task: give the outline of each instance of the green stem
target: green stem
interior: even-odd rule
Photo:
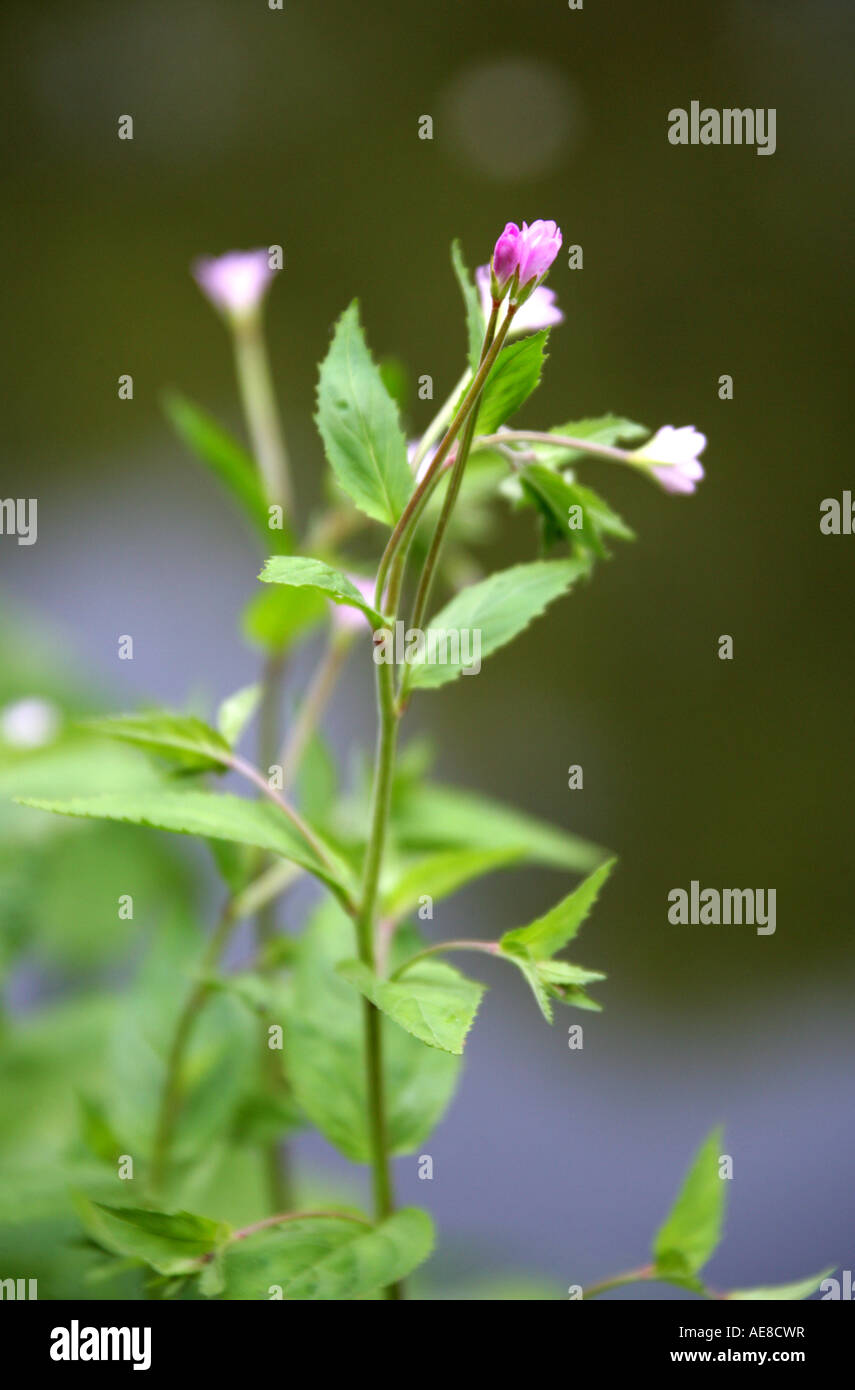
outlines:
[[[479,397],[475,396],[474,401],[465,425],[438,522],[434,532],[417,590],[412,617],[409,626],[410,630],[420,630],[425,613],[448,525],[461,487],[463,475],[473,439],[478,410]],[[494,337],[499,305],[494,303],[483,341],[479,366],[479,375],[490,352]],[[504,322],[498,345],[507,332],[515,311],[511,304]],[[401,681],[401,694],[406,688],[406,669]]]
[[[394,971],[389,977],[390,981],[398,979],[419,961],[434,954],[467,951],[477,951],[494,955],[498,954],[500,948],[498,942],[486,942],[475,939],[458,939],[439,943],[423,949],[411,957]]]
[[[492,435],[479,436],[475,443],[476,450],[516,443],[544,443],[559,448],[563,447],[575,449],[585,453],[623,463],[637,463],[630,451],[600,444],[581,438],[542,431],[532,431],[504,429]]]
[[[375,606],[383,612],[383,593],[390,566],[399,548],[406,550],[420,516],[439,477],[443,463],[453,443],[475,403],[501,349],[515,309],[509,305],[509,311],[492,345],[480,365],[424,477],[411,496],[396,525],[384,551],[378,570],[375,594]]]
[[[583,1300],[588,1300],[612,1289],[634,1283],[647,1281],[653,1277],[654,1268],[651,1264],[639,1269],[621,1274],[589,1286],[583,1290]]]
[[[333,636],[314,674],[303,699],[299,714],[294,722],[280,757],[282,772],[283,790],[291,785],[297,773],[305,749],[327,705],[352,642],[352,633],[340,632]]]
[[[237,374],[245,416],[257,463],[264,482],[266,494],[271,502],[281,504],[289,520],[293,523],[293,497],[288,459],[273,385],[263,331],[261,314],[260,310],[235,322],[233,336]]]
[[[156,1196],[162,1189],[168,1169],[170,1151],[176,1123],[181,1106],[182,1080],[181,1073],[187,1046],[197,1017],[207,998],[211,986],[207,977],[216,966],[230,934],[238,919],[233,910],[233,903],[230,898],[226,903],[214,932],[202,958],[199,980],[194,983],[179,1015],[167,1058],[164,1083],[156,1125],[148,1183],[151,1195]]]
[[[372,799],[371,825],[366,852],[360,908],[356,920],[357,943],[360,960],[373,972],[375,967],[375,920],[379,879],[386,839],[397,736],[398,720],[395,708],[393,667],[383,662],[377,666],[378,718],[378,738]],[[369,1000],[363,999],[363,1031],[368,1121],[375,1217],[379,1221],[389,1216],[393,1210],[394,1200],[389,1158],[385,1107],[382,1038],[382,1015]],[[401,1295],[400,1287],[392,1285],[385,1292],[386,1299],[398,1299]]]

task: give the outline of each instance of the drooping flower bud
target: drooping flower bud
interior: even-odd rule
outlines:
[[[690,494],[694,492],[697,484],[704,476],[704,469],[697,456],[706,448],[707,438],[691,426],[681,427],[663,426],[645,445],[631,453],[630,457],[647,468],[665,490],[673,494]]]
[[[271,267],[268,250],[260,249],[247,252],[232,251],[218,257],[198,259],[193,265],[192,272],[197,284],[212,304],[232,320],[239,320],[252,314],[257,310],[269,288],[275,272]]]

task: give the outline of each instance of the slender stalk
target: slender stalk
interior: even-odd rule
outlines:
[[[383,593],[392,560],[406,538],[407,543],[438,478],[445,458],[477,399],[503,344],[512,316],[510,309],[492,345],[480,365],[424,477],[411,496],[399,519],[382,556],[378,571],[374,605],[383,611]]]
[[[654,1268],[651,1264],[633,1271],[629,1271],[592,1285],[583,1290],[583,1300],[588,1300],[612,1289],[634,1283],[644,1282],[653,1278]]]
[[[441,511],[419,582],[412,617],[409,625],[410,629],[420,629],[427,606],[446,532],[459,492],[474,433],[478,410],[479,395],[476,395],[464,428]],[[499,305],[494,303],[484,336],[479,366],[479,375],[490,352],[494,337]],[[504,322],[499,344],[507,332],[515,312],[515,306],[510,305]],[[401,691],[406,688],[406,672],[401,681]]]
[[[233,337],[237,375],[247,424],[254,452],[269,500],[282,505],[287,516],[293,521],[293,495],[288,458],[274,391],[263,331],[261,314],[259,310],[235,323]]]
[[[439,438],[451,417],[455,405],[461,394],[468,385],[472,377],[472,370],[467,368],[427,428],[422,437],[415,455],[412,460],[412,466],[415,472],[435,440]]]
[[[475,951],[495,955],[499,952],[499,943],[495,941],[487,942],[475,939],[458,939],[435,944],[416,953],[394,971],[389,978],[391,982],[398,979],[419,961],[434,954],[467,951]]]
[[[217,926],[208,944],[201,962],[200,979],[191,987],[179,1016],[167,1056],[165,1078],[155,1130],[148,1183],[151,1195],[155,1195],[162,1189],[168,1168],[169,1157],[176,1122],[180,1111],[182,1083],[181,1072],[187,1046],[198,1015],[208,996],[211,984],[205,977],[215,968],[230,934],[238,919],[233,910],[233,901],[229,899],[222,910]]]
[[[558,447],[572,448],[588,454],[623,463],[631,463],[636,462],[629,451],[576,437],[542,431],[531,431],[504,429],[492,435],[479,436],[474,445],[476,450],[516,443],[543,443]]]
[[[332,1219],[348,1221],[371,1229],[371,1223],[366,1219],[353,1213],[339,1210],[328,1209],[322,1210],[288,1211],[265,1218],[235,1231],[229,1243],[245,1239],[263,1230],[293,1221],[305,1219]]]
[[[351,633],[341,631],[333,636],[314,674],[303,699],[299,714],[292,727],[279,759],[283,774],[283,790],[291,785],[297,773],[303,753],[327,705],[351,645]]]

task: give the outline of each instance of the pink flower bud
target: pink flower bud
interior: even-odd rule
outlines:
[[[247,252],[229,252],[217,258],[201,258],[192,266],[192,273],[203,293],[216,308],[233,318],[243,317],[255,311],[265,296],[275,273],[270,267],[268,250],[260,249]]]
[[[520,230],[516,224],[508,223],[495,245],[492,261],[492,269],[496,298],[502,298],[518,267]]]

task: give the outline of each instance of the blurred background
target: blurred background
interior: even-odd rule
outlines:
[[[3,12],[4,392],[1,496],[39,497],[37,545],[0,540],[5,700],[40,693],[77,707],[216,701],[255,677],[258,661],[237,630],[259,566],[255,543],[167,426],[161,392],[174,386],[241,431],[228,337],[187,273],[194,256],[279,242],[287,262],[269,300],[268,337],[304,516],[322,501],[323,454],[312,420],[316,368],[340,310],[358,293],[372,349],[434,378],[438,401],[459,377],[466,343],[447,248],[457,234],[470,266],[485,261],[504,221],[554,217],[585,260],[576,272],[560,257],[551,278],[567,320],[552,336],[546,379],[519,421],[535,428],[614,410],[651,426],[692,423],[708,435],[707,478],[694,498],[671,498],[609,464],[584,464],[579,475],[604,493],[640,536],[473,680],[413,702],[412,726],[433,738],[442,779],[489,792],[618,851],[621,866],[584,932],[579,958],[608,972],[602,1016],[562,1014],[550,1032],[518,980],[487,964],[488,993],[456,1101],[430,1143],[435,1180],[419,1183],[415,1156],[397,1163],[400,1196],[432,1208],[443,1236],[429,1274],[438,1297],[481,1275],[528,1276],[544,1297],[640,1263],[697,1142],[719,1120],[735,1165],[726,1238],[709,1271],[717,1287],[781,1281],[855,1260],[852,874],[852,537],[819,534],[819,502],[854,484],[843,433],[850,309],[852,8],[839,1],[729,0],[713,5],[459,3],[286,6],[281,14],[258,0],[8,5]],[[2,874],[5,927],[19,945],[7,983],[7,1022],[73,995],[110,940],[124,857],[145,856],[151,910],[202,861],[161,837],[110,826],[73,841],[44,875],[13,853]],[[567,889],[546,870],[502,874],[440,907],[435,932],[488,936],[531,919]],[[777,889],[777,932],[668,924],[666,894],[690,883]],[[777,151],[669,145],[666,113],[690,104],[777,108]],[[53,1143],[45,1116],[64,1103],[65,1081],[36,1081],[63,1052],[61,1027],[18,1072],[17,1120],[26,1143]],[[330,730],[343,759],[373,736],[370,669],[354,661],[331,709]],[[33,1222],[5,1241],[43,1277],[43,1298],[75,1291],[34,1206]],[[501,565],[532,555],[531,518],[509,518],[488,558]],[[296,1141],[302,1166],[339,1182],[346,1167],[319,1138]],[[435,409],[411,390],[405,420],[416,435]],[[134,661],[116,660],[117,635],[134,634]],[[584,1022],[584,1050],[568,1050],[566,1026]],[[117,400],[119,374],[134,375],[134,401]],[[568,765],[583,765],[584,791],[567,789]],[[134,116],[134,141],[116,138],[121,114]],[[733,636],[734,660],[717,659],[719,635]],[[733,375],[734,400],[718,399],[720,374]],[[434,140],[417,138],[423,114],[433,116]],[[93,926],[100,892],[112,909]]]

